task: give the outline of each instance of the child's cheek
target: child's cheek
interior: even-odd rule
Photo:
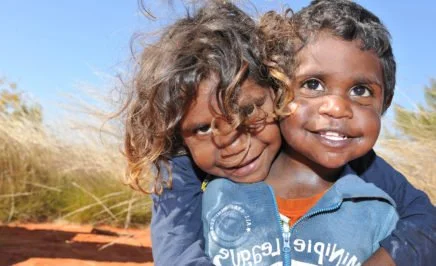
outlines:
[[[365,136],[371,140],[371,142],[375,143],[379,135],[381,128],[381,112],[374,108],[363,108],[354,108],[353,113],[353,118],[352,123],[349,123],[350,127],[352,127],[357,130],[360,130]]]
[[[291,114],[289,118],[293,120],[297,120],[294,122],[304,123],[309,121],[314,118],[315,118],[316,112],[316,100],[312,99],[301,98],[296,98],[289,106],[289,108],[291,112]]]
[[[200,141],[198,141],[193,138],[187,138],[184,140],[190,154],[196,165],[200,167],[203,171],[210,167],[210,166],[212,159],[211,159],[214,155],[208,144],[206,144]]]
[[[290,115],[289,115],[280,120],[280,126],[282,134],[285,138],[285,141],[289,144],[295,140],[293,139],[298,139],[301,133],[301,129],[305,127],[310,121],[316,121],[316,115],[314,111],[313,105],[310,100],[302,98],[297,98],[291,103],[287,106],[288,110],[286,111],[290,111]]]

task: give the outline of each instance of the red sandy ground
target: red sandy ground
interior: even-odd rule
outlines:
[[[153,261],[151,251],[150,233],[149,229],[138,230],[128,229],[127,230],[108,227],[97,227],[105,231],[97,233],[91,233],[92,226],[67,225],[55,224],[30,224],[0,225],[0,265],[37,266],[76,266],[87,265],[100,266],[105,265],[114,266],[153,265]],[[108,236],[111,232],[119,235],[115,235]]]

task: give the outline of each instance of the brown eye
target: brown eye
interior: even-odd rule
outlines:
[[[372,93],[370,89],[365,86],[360,85],[353,87],[350,91],[350,96],[367,97],[373,96],[372,95]]]
[[[324,89],[324,88],[321,83],[321,82],[316,79],[310,79],[304,82],[302,87],[306,89],[317,91],[323,91]]]
[[[250,117],[254,115],[255,115],[256,111],[256,107],[252,104],[253,105],[244,106],[241,111],[243,117],[246,118]]]
[[[194,134],[199,135],[207,135],[211,133],[212,131],[212,129],[210,125],[206,125],[206,124],[204,125],[200,125],[194,129]]]
[[[253,104],[254,105],[245,106],[247,107],[242,108],[241,117],[245,124],[249,124],[263,119],[264,114],[262,109]]]

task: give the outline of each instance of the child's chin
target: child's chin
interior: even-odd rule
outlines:
[[[333,159],[328,159],[322,162],[320,162],[318,163],[324,167],[324,168],[331,169],[337,169],[341,168],[347,164],[350,161],[345,158],[337,158]]]

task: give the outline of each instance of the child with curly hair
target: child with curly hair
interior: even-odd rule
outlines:
[[[199,168],[211,175],[225,177],[238,182],[254,182],[263,180],[279,163],[289,149],[281,150],[278,160],[274,161],[281,145],[281,139],[275,117],[283,114],[294,90],[281,89],[292,83],[277,70],[288,70],[284,64],[267,63],[263,38],[252,19],[231,4],[211,2],[192,16],[179,20],[165,31],[160,40],[144,50],[136,81],[136,91],[128,107],[126,138],[126,154],[129,161],[129,176],[134,187],[141,188],[141,180],[151,177],[154,202],[152,224],[153,252],[156,265],[169,265],[175,262],[182,265],[196,264],[205,265],[211,263],[204,254],[200,213],[201,203],[201,193],[198,178],[205,173],[197,173],[188,156],[176,156],[187,152]],[[371,181],[387,191],[395,200],[401,213],[406,218],[398,224],[422,224],[428,227],[430,213],[428,198],[409,185],[403,177],[374,154],[371,149],[372,145],[368,145],[341,161],[325,160],[336,167],[332,173],[328,167],[320,168],[319,177],[327,176],[332,179],[316,184],[315,189],[319,197],[328,195],[323,188],[330,187],[338,177],[347,161],[356,159],[346,167],[351,175],[355,170],[363,180]],[[295,102],[299,103],[294,115],[282,120],[281,125],[283,134],[290,147],[292,138],[287,135],[284,121],[290,121],[304,110],[305,95],[296,94]],[[416,234],[409,228],[402,230],[398,227],[389,238],[396,240],[396,232],[407,238]],[[268,178],[277,195],[286,198],[276,181],[271,174]],[[320,137],[336,141],[344,136],[328,131]],[[284,82],[280,84],[270,77],[267,66],[272,67],[275,78]],[[417,215],[425,219],[417,221],[406,215],[418,211]],[[319,92],[316,81],[311,80],[307,87]],[[330,96],[331,92],[323,92],[312,97],[324,97]],[[405,191],[397,191],[394,186],[400,184],[406,187]],[[390,202],[389,198],[377,190],[377,196]],[[283,53],[291,61],[295,52],[292,48],[289,54]],[[286,182],[292,178],[282,179],[284,189],[290,189]],[[310,150],[311,144],[295,140],[296,144],[306,145]],[[300,191],[309,191],[307,195],[315,191],[308,186]],[[302,242],[294,243],[294,248],[302,249]],[[234,235],[230,234],[226,241],[231,244]],[[427,208],[416,208],[415,202]],[[301,174],[301,167],[294,170]],[[380,202],[387,208],[391,205]],[[275,222],[270,219],[271,228]],[[412,243],[422,243],[413,239]],[[389,228],[384,228],[385,235]],[[397,244],[402,247],[402,241]]]

